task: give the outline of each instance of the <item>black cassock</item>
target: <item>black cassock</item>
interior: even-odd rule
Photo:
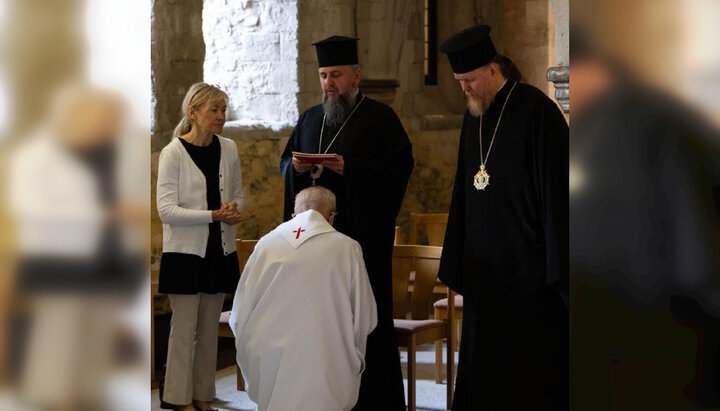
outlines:
[[[557,106],[541,91],[527,84],[517,83],[508,100],[486,167],[491,183],[483,190],[476,190],[472,181],[480,166],[479,119],[466,112],[461,133],[457,170],[439,275],[441,280],[464,297],[462,337],[453,410],[550,409],[568,409],[568,311],[567,307],[568,249],[568,126]],[[503,104],[515,82],[508,80],[500,90],[482,120],[483,156],[487,154]]]
[[[376,410],[378,401],[384,402],[384,410],[405,410],[404,393],[400,363],[392,318],[392,256],[395,222],[414,164],[410,141],[397,116],[390,107],[358,93],[354,112],[327,152],[344,156],[344,176],[325,169],[315,183],[329,189],[337,196],[337,214],[333,227],[360,243],[378,311],[378,326],[368,337],[365,370],[363,374],[356,410]],[[292,162],[292,151],[318,153],[324,112],[322,106],[318,104],[301,115],[282,156],[280,168],[285,180],[285,196],[284,219],[289,220],[293,211],[295,194],[313,184],[308,172],[296,175]],[[325,126],[320,152],[324,152],[337,133],[338,128],[332,129]]]

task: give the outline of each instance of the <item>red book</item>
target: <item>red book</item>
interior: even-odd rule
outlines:
[[[297,158],[299,161],[307,163],[318,164],[322,163],[324,161],[339,161],[340,157],[336,154],[317,154],[297,152],[293,151],[292,153],[293,157]]]

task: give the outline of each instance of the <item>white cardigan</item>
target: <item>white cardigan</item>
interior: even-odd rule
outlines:
[[[196,165],[178,138],[174,138],[161,152],[159,158],[157,185],[157,207],[160,219],[163,223],[163,252],[174,252],[198,255],[204,258],[209,234],[209,225],[212,221],[212,210],[208,210],[206,194],[206,181],[202,172]],[[221,148],[219,175],[220,196],[222,202],[237,201],[239,211],[244,208],[244,196],[242,188],[241,168],[236,144],[230,139],[218,136]],[[221,234],[223,250],[225,255],[236,252],[234,227],[221,222]]]

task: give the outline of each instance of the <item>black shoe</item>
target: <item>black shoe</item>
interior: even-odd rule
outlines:
[[[210,406],[207,407],[209,408],[203,408],[199,407],[194,401],[193,406],[197,411],[218,411],[216,410]]]
[[[177,411],[182,410],[183,406],[172,404],[161,400],[160,404],[160,408],[165,409],[167,409]],[[199,409],[193,406],[194,410],[199,410]]]

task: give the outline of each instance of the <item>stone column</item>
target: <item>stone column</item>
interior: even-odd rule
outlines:
[[[570,109],[569,98],[569,0],[550,0],[551,11],[551,18],[554,28],[554,39],[553,43],[554,55],[554,66],[550,67],[547,72],[547,80],[555,84],[555,98],[562,108],[564,113],[568,114]]]
[[[152,119],[151,123],[152,151],[158,151],[170,141],[172,131],[179,120],[182,101],[190,85],[203,79],[203,65],[205,57],[205,48],[202,29],[202,18],[203,0],[153,0],[152,7],[151,49],[152,101]]]
[[[408,34],[411,17],[415,26],[413,31],[420,31],[421,23],[416,13],[410,13],[415,7],[412,1],[402,0],[358,0],[356,16],[357,22],[357,34],[360,39],[359,50],[359,57],[364,69],[362,89],[371,97],[389,104],[394,100],[396,90],[399,85],[398,78],[399,64]]]

